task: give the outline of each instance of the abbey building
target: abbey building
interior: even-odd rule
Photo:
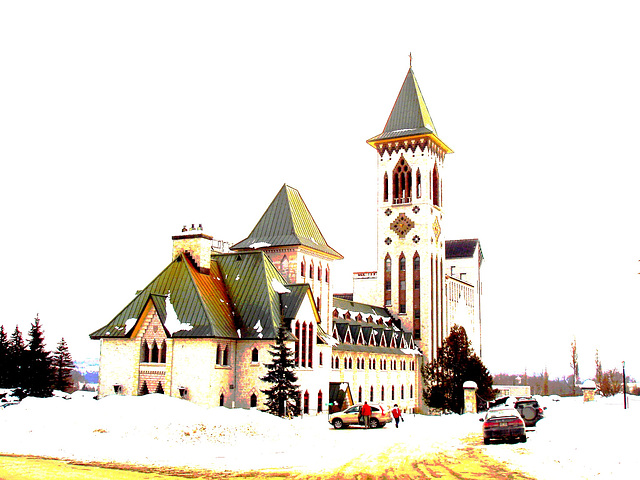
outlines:
[[[187,399],[203,405],[247,408],[264,406],[266,385],[260,380],[272,358],[268,352],[283,321],[288,330],[297,368],[301,410],[310,415],[364,401],[399,405],[406,411],[422,410],[420,365],[433,358],[454,322],[465,326],[477,352],[481,352],[480,273],[482,254],[478,240],[445,241],[446,222],[443,202],[445,157],[452,150],[438,136],[411,68],[410,68],[383,132],[367,141],[376,150],[378,186],[377,211],[378,271],[354,273],[354,295],[334,295],[331,273],[335,262],[343,258],[326,240],[299,192],[285,183],[246,238],[226,249],[200,228],[185,229],[173,237],[173,260],[106,325],[89,335],[100,342],[99,395],[161,393]]]

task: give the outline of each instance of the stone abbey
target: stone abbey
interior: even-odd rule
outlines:
[[[99,397],[112,394],[138,395],[155,392],[182,398],[204,405],[234,408],[263,408],[265,384],[260,380],[272,360],[268,351],[283,321],[288,331],[301,393],[300,406],[304,414],[316,414],[366,401],[400,406],[404,411],[423,411],[421,365],[433,358],[454,323],[464,326],[476,352],[481,354],[482,343],[480,302],[482,253],[478,239],[445,240],[446,224],[443,202],[445,156],[453,151],[439,138],[411,67],[382,133],[367,141],[376,151],[378,192],[377,197],[377,272],[354,272],[354,293],[335,295],[331,274],[334,262],[344,258],[328,244],[298,190],[284,184],[246,239],[232,245],[217,241],[195,226],[173,236],[173,260],[107,324],[89,335],[100,342]]]

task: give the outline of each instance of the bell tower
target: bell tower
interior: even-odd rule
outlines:
[[[377,152],[377,282],[376,289],[386,308],[401,321],[404,330],[413,332],[416,342],[421,348],[426,360],[431,360],[447,335],[449,327],[446,323],[444,286],[445,280],[444,264],[445,244],[442,232],[444,223],[443,196],[444,163],[445,155],[453,152],[438,136],[413,71],[410,66],[383,132],[367,141]]]

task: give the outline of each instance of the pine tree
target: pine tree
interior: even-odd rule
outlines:
[[[53,389],[68,392],[73,391],[73,386],[72,372],[74,368],[74,364],[66,342],[63,337],[58,344],[57,348],[52,357],[53,381]]]
[[[9,346],[8,338],[4,329],[4,326],[0,325],[0,388],[10,388],[11,386],[9,382],[9,371],[10,367]]]
[[[7,375],[9,388],[16,388],[21,390],[24,385],[24,368],[26,352],[26,347],[20,330],[17,325],[9,341],[8,348],[8,366]],[[20,396],[20,391],[16,393]]]
[[[272,414],[282,417],[290,413],[294,415],[299,415],[299,407],[300,391],[296,383],[298,379],[294,369],[295,365],[293,359],[293,354],[286,344],[287,331],[283,321],[279,327],[275,345],[271,345],[269,352],[272,356],[273,362],[265,365],[269,372],[260,380],[274,385],[272,387],[261,391],[267,395],[266,407],[266,411]]]
[[[430,408],[462,413],[464,406],[464,397],[463,386],[464,382],[470,380],[478,385],[477,396],[484,401],[488,401],[494,398],[495,394],[492,388],[493,378],[471,347],[464,328],[454,325],[443,346],[439,348],[437,358],[423,366],[422,371],[424,386],[423,396],[425,401]]]
[[[44,336],[40,324],[40,320],[37,315],[29,332],[29,337],[28,348],[25,354],[26,360],[24,364],[24,390],[27,395],[38,397],[49,397],[52,393],[53,373],[51,363],[50,353],[45,350],[44,345]]]

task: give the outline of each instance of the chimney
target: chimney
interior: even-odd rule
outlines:
[[[198,268],[202,271],[209,271],[211,264],[211,258],[213,242],[213,238],[205,234],[201,223],[197,228],[193,223],[190,228],[185,225],[179,234],[172,236],[173,244],[172,260],[184,252],[188,253],[190,257],[194,260]]]

